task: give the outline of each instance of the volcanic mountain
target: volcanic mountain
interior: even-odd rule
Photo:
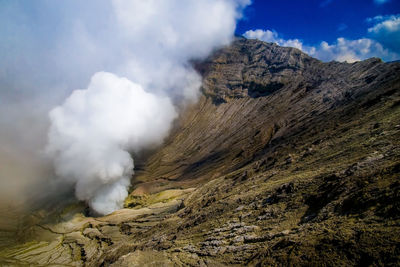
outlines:
[[[400,63],[386,63],[376,58],[350,64],[335,62],[324,63],[297,50],[255,40],[237,38],[231,45],[216,51],[206,60],[192,62],[203,77],[202,93],[198,103],[183,107],[173,130],[162,146],[139,156],[131,192],[125,202],[125,208],[103,217],[88,217],[82,204],[69,205],[49,217],[49,211],[36,211],[19,230],[20,242],[10,244],[0,250],[0,263],[13,265],[130,266],[144,266],[305,265],[341,266],[346,265],[400,265]]]

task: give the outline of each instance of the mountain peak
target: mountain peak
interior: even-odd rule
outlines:
[[[336,88],[344,91],[353,86],[350,78],[358,72],[363,75],[370,81],[376,75],[375,71],[386,72],[391,70],[380,59],[374,58],[352,64],[336,62],[324,63],[309,56],[296,48],[282,47],[272,43],[268,43],[257,40],[237,38],[232,44],[215,52],[204,61],[196,64],[196,68],[204,77],[203,89],[204,94],[213,98],[216,103],[225,102],[232,98],[269,96],[278,90],[289,90],[296,91],[304,89],[310,90],[323,83],[328,82],[339,85],[348,84],[345,88]]]

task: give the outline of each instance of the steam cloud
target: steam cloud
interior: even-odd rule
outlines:
[[[88,202],[91,208],[99,214],[107,214],[122,207],[133,172],[134,163],[129,152],[137,152],[151,145],[159,144],[168,133],[173,121],[177,116],[177,105],[191,101],[196,101],[201,83],[201,78],[189,64],[190,60],[205,57],[215,48],[229,43],[234,33],[236,22],[245,6],[249,4],[250,0],[145,0],[113,0],[102,18],[84,17],[79,20],[77,43],[85,45],[90,54],[90,58],[100,63],[95,66],[104,68],[93,75],[87,89],[73,91],[63,104],[51,110],[49,118],[51,122],[46,150],[53,161],[57,175],[63,179],[74,183],[77,198]],[[107,20],[103,28],[95,34],[90,34],[88,30],[94,19]]]
[[[118,77],[112,73],[99,72],[93,76],[89,86],[86,90],[75,90],[62,106],[57,107],[50,112],[50,118],[52,123],[49,134],[48,151],[54,158],[57,174],[76,183],[76,195],[79,199],[89,201],[90,206],[99,213],[109,213],[121,207],[126,196],[133,168],[133,161],[126,149],[138,150],[149,145],[159,142],[168,133],[171,122],[176,116],[175,109],[170,100],[145,92],[141,86],[133,83],[127,79]]]

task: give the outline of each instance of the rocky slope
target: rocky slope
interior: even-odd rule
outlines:
[[[268,265],[399,265],[400,258],[400,63],[384,63],[377,58],[351,64],[334,62],[322,63],[293,48],[285,48],[255,40],[237,39],[232,45],[216,52],[206,60],[194,64],[204,78],[201,98],[197,104],[185,108],[174,130],[164,145],[136,164],[137,168],[132,191],[126,201],[126,208],[105,217],[97,218],[86,217],[82,206],[71,205],[58,214],[57,219],[46,219],[39,212],[30,219],[32,226],[23,229],[23,243],[0,250],[0,263],[6,265],[53,264],[73,266],[144,266],[175,265],[179,266]]]

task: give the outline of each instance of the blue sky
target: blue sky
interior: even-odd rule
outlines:
[[[353,41],[364,39],[364,45],[359,42],[360,50],[368,46],[372,47],[370,52],[364,55],[353,53],[353,60],[363,59],[373,56],[381,57],[389,61],[399,59],[400,48],[400,0],[289,0],[273,1],[253,0],[253,4],[246,9],[244,19],[238,23],[236,34],[241,35],[250,30],[268,30],[275,33],[275,38],[283,40],[298,40],[304,46],[309,46],[304,49],[307,53],[313,46],[317,49],[323,41],[331,45],[337,45],[339,37],[343,38],[348,45],[355,45],[348,41]],[[381,23],[391,26],[390,31],[385,26],[375,30],[368,30]],[[339,58],[331,55],[320,58],[326,61]],[[263,37],[260,33],[252,36],[270,41],[274,39]],[[383,46],[383,50],[376,47],[379,43]],[[343,54],[345,50],[339,49]],[[367,40],[372,41],[367,44]]]

